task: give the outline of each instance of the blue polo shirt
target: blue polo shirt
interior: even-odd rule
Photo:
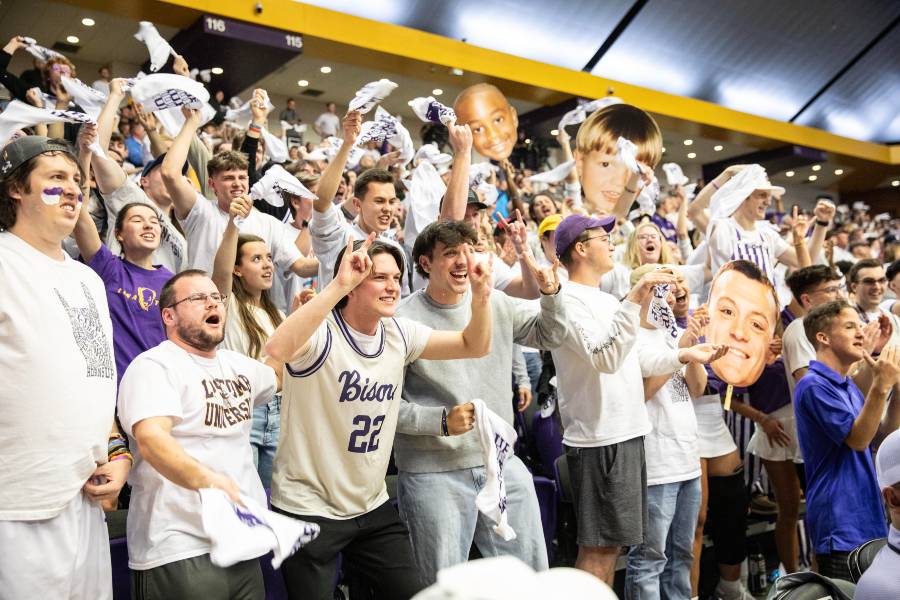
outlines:
[[[816,553],[849,552],[864,542],[888,535],[871,448],[857,452],[844,443],[864,403],[864,397],[850,377],[844,377],[819,361],[811,361],[808,372],[798,383],[795,389],[795,408],[798,437],[805,464],[807,481],[807,527]]]

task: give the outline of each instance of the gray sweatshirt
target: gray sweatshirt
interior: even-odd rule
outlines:
[[[493,411],[512,425],[513,421],[511,374],[513,343],[549,350],[558,347],[565,338],[567,325],[561,295],[543,296],[539,300],[527,301],[510,297],[496,289],[490,295],[492,310],[492,349],[488,355],[479,359],[436,361],[419,359],[407,366],[394,449],[397,468],[410,472],[440,472],[480,466],[484,463],[477,437],[473,431],[457,436],[441,437],[441,418],[443,410],[479,398]],[[397,315],[421,322],[437,330],[462,331],[468,323],[471,315],[471,297],[468,291],[460,304],[442,305],[431,299],[423,289],[407,297],[398,308]]]

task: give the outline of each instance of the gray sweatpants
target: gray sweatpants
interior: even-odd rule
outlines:
[[[131,600],[189,600],[203,597],[206,600],[263,600],[265,594],[263,578],[258,558],[249,560],[224,568],[213,565],[208,554],[184,559],[146,570],[131,570]]]

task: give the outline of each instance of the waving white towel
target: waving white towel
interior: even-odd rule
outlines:
[[[85,111],[92,119],[96,120],[107,100],[108,96],[102,92],[92,87],[87,85],[77,78],[73,79],[65,76],[61,78],[62,85],[71,96],[73,101]]]
[[[34,57],[41,61],[46,62],[55,57],[63,57],[63,55],[55,51],[38,44],[34,38],[28,37],[24,37],[25,46],[25,50]]]
[[[356,111],[362,114],[366,114],[373,108],[384,100],[399,85],[387,79],[382,79],[368,83],[355,93],[354,98],[350,100],[348,107],[348,111]]]
[[[156,72],[165,65],[168,59],[169,55],[176,56],[177,54],[168,42],[159,33],[153,23],[146,21],[139,22],[139,31],[133,36],[139,41],[143,42],[147,47],[150,55],[151,71]]]
[[[250,196],[253,201],[261,199],[273,206],[279,207],[284,205],[284,193],[315,200],[316,196],[309,190],[295,177],[289,173],[281,166],[276,164],[270,167],[262,178],[251,187]]]
[[[526,179],[533,183],[556,183],[566,178],[574,167],[576,161],[572,160],[562,163],[551,170],[530,176]]]
[[[445,125],[448,126],[456,122],[456,115],[452,108],[446,106],[438,101],[433,96],[427,97],[419,97],[412,100],[410,104],[414,112],[422,121]]]
[[[39,124],[65,122],[72,123],[96,123],[88,114],[75,111],[38,108],[14,99],[0,115],[0,149],[13,137],[17,130]],[[91,147],[92,151],[102,156],[106,156],[96,141]]]

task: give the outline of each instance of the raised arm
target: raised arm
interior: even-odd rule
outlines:
[[[521,198],[521,194],[519,189],[515,182],[515,170],[509,159],[505,159],[500,164],[502,170],[503,170],[507,184],[507,193],[513,205],[514,209],[523,213],[527,211]]]
[[[90,263],[102,246],[102,241],[87,206],[90,190],[89,180],[90,176],[92,151],[88,147],[97,137],[96,125],[86,124],[80,128],[77,144],[79,152],[78,161],[85,175],[82,185],[82,193],[84,200],[73,232],[77,246],[85,263]]]
[[[314,210],[321,213],[326,211],[332,202],[339,186],[350,152],[359,134],[362,120],[362,116],[357,111],[349,111],[342,120],[343,125],[344,141],[337,153],[324,172],[317,187],[318,198],[314,201]]]
[[[177,218],[182,220],[186,218],[193,208],[197,198],[197,191],[189,181],[181,173],[186,160],[191,141],[199,127],[201,118],[200,111],[182,107],[182,111],[185,117],[185,123],[170,147],[160,168],[161,176],[168,192],[172,198]]]
[[[97,119],[98,128],[99,146],[105,150],[109,147],[111,136],[118,118],[118,110],[121,103],[125,96],[123,89],[125,81],[119,77],[111,80],[109,87],[109,94],[106,102]]]
[[[367,252],[375,238],[374,231],[355,252],[353,248],[353,241],[351,236],[345,251],[336,277],[319,293],[288,316],[270,337],[265,349],[265,354],[279,363],[287,363],[306,350],[310,338],[337,303],[365,279],[371,270],[372,262]]]
[[[232,290],[233,272],[237,255],[237,245],[240,232],[234,221],[236,217],[247,218],[252,208],[252,202],[245,196],[232,199],[229,210],[229,218],[214,260],[212,279],[220,293],[224,295],[230,295]]]
[[[819,200],[814,210],[815,222],[813,232],[809,240],[808,245],[811,264],[817,261],[822,250],[827,232],[831,228],[836,212],[836,208],[833,203],[825,200]]]
[[[865,397],[865,401],[862,409],[854,421],[849,434],[845,440],[846,445],[854,450],[861,451],[867,449],[878,432],[885,409],[885,403],[887,396],[891,389],[900,379],[900,349],[895,345],[890,345],[885,347],[877,360],[865,353],[864,358],[874,374],[872,383]]]
[[[469,189],[469,173],[471,165],[472,133],[469,125],[458,125],[452,124],[448,126],[449,140],[454,153],[453,165],[445,196],[441,207],[440,220],[462,220],[465,215],[467,198]]]
[[[468,276],[471,286],[471,315],[469,323],[462,331],[433,331],[420,358],[428,360],[444,360],[470,358],[478,358],[486,355],[491,351],[492,331],[492,322],[490,296],[492,285],[491,277],[492,257],[486,262],[478,261],[470,250],[466,255]]]

